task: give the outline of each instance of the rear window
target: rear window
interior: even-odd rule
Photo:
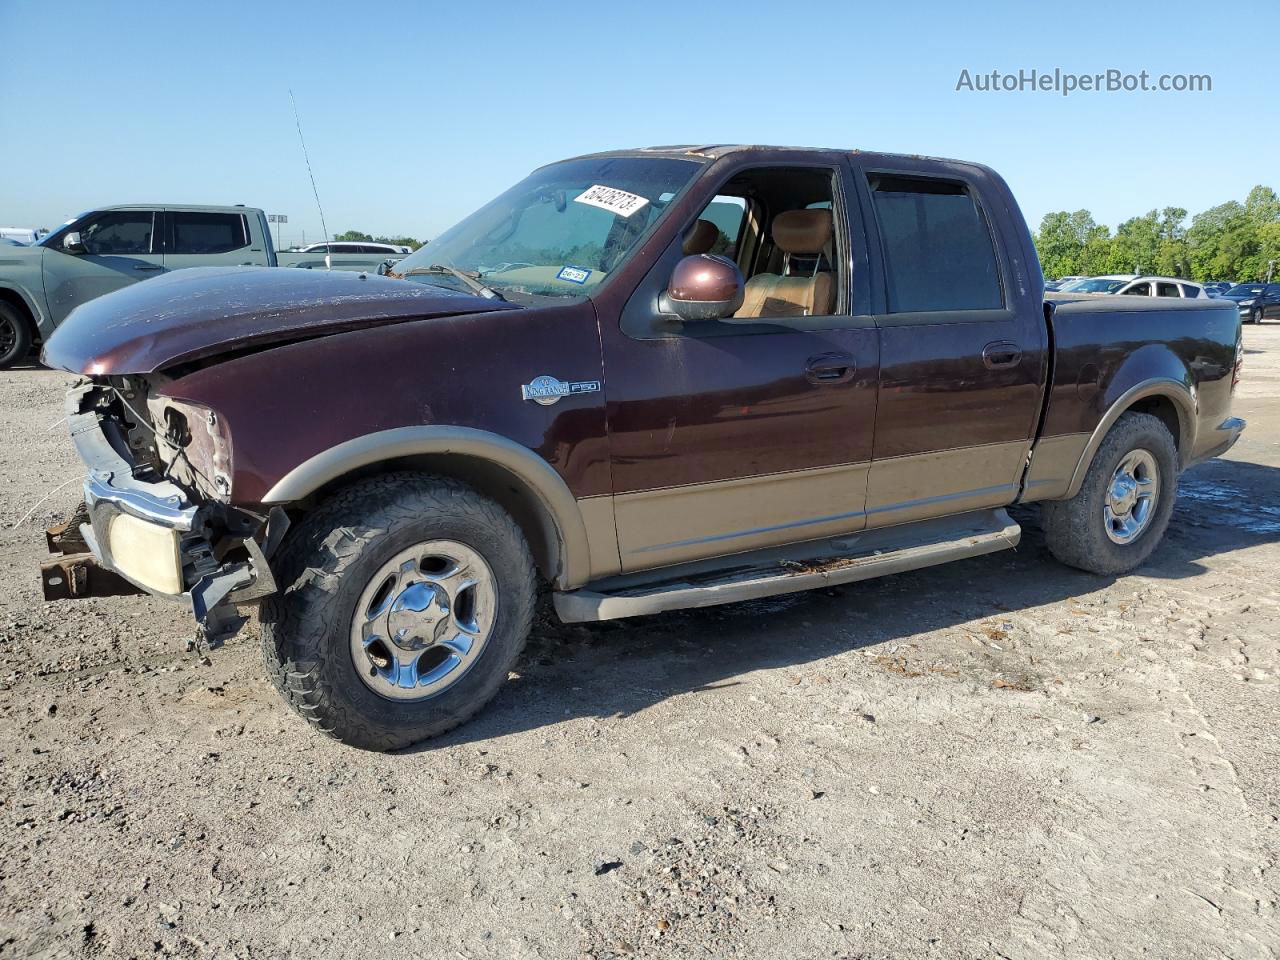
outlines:
[[[1184,297],[1189,298],[1199,298],[1199,289],[1193,286],[1184,284],[1182,287]]]
[[[217,254],[229,252],[248,246],[247,232],[243,216],[236,214],[188,212],[171,212],[170,216],[172,225],[172,242],[167,252],[174,254]]]
[[[963,184],[945,181],[881,175],[873,178],[871,184],[886,262],[889,311],[894,313],[996,309],[1003,305],[994,247],[986,220]]]
[[[1157,296],[1162,297],[1169,297],[1180,298],[1181,295],[1177,284],[1161,282],[1157,284]]]

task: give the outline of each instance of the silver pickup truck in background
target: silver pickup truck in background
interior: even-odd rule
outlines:
[[[34,344],[44,341],[76,306],[127,285],[184,267],[235,266],[275,266],[376,272],[381,263],[399,260],[400,254],[315,250],[277,255],[263,210],[241,206],[139,204],[105,207],[77,216],[35,244],[24,247],[6,245],[0,253],[0,370],[26,358]]]

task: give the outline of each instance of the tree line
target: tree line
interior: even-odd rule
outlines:
[[[349,230],[332,238],[334,242],[372,242],[404,246],[408,246],[413,250],[420,248],[425,242],[406,236],[395,237],[379,236],[374,236],[358,230]]]
[[[1229,201],[1197,214],[1187,222],[1188,210],[1171,206],[1128,219],[1112,231],[1105,225],[1098,224],[1088,210],[1050,212],[1044,216],[1034,239],[1046,277],[1131,273],[1164,275],[1200,281],[1254,282],[1280,278],[1280,199],[1272,188],[1259,185],[1250,190],[1244,202]]]

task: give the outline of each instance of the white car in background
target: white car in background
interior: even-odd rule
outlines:
[[[409,246],[375,242],[351,241],[331,241],[314,243],[303,248],[300,252],[311,253],[358,254],[385,254],[389,256],[403,256],[412,252]]]
[[[33,245],[47,233],[34,228],[0,227],[0,239],[11,240],[23,245]]]
[[[1058,294],[1129,295],[1200,299],[1208,299],[1209,295],[1203,286],[1194,282],[1176,278],[1146,275],[1127,274],[1123,275],[1105,275],[1077,280],[1059,287]]]

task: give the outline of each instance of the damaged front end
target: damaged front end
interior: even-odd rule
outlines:
[[[287,529],[288,518],[278,507],[265,517],[230,505],[231,443],[216,412],[156,395],[164,378],[131,376],[80,381],[68,393],[66,407],[70,434],[89,471],[84,482],[84,505],[71,522],[46,531],[49,549],[60,557],[41,566],[45,600],[146,592],[188,604],[200,628],[199,642],[216,647],[244,623],[235,607],[264,598],[277,590],[267,559]]]

